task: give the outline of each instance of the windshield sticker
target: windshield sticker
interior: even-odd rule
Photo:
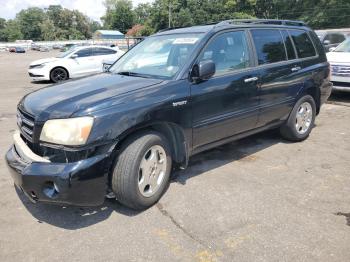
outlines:
[[[195,44],[198,40],[198,38],[178,38],[174,40],[173,44]]]

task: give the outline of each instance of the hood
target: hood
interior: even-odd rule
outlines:
[[[117,96],[140,89],[161,83],[163,80],[141,78],[137,77],[123,76],[115,74],[104,73],[89,77],[58,84],[44,88],[29,94],[23,98],[19,105],[22,109],[35,117],[37,121],[43,121],[54,118],[67,118],[79,111],[85,110],[94,107],[100,103],[112,99]]]
[[[38,65],[44,63],[53,62],[59,60],[60,60],[60,58],[52,57],[51,58],[47,58],[36,60],[29,64],[32,65]]]
[[[348,52],[330,52],[328,53],[327,54],[327,59],[331,64],[342,63],[346,63],[350,64],[350,53]]]

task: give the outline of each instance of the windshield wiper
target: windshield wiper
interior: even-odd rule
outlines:
[[[127,71],[123,71],[116,73],[120,75],[130,76],[139,77],[146,78],[150,78],[150,76],[138,73]]]

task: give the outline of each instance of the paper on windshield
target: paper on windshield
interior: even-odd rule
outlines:
[[[198,40],[198,38],[178,38],[174,40],[173,44],[195,44]]]

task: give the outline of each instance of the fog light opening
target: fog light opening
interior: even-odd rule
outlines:
[[[43,192],[46,196],[53,199],[58,197],[59,192],[59,188],[58,187],[54,182],[50,181],[46,182],[44,187]]]
[[[37,200],[38,199],[34,191],[31,191],[30,194],[32,198],[32,199]]]

